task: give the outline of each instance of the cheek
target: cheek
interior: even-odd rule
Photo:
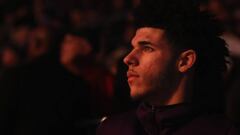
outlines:
[[[169,62],[170,61],[166,59],[161,57],[152,57],[151,59],[144,61],[147,62],[143,64],[146,65],[141,67],[142,73],[142,78],[141,78],[144,83],[145,84],[150,87],[158,87],[155,85],[159,85],[159,81],[166,77],[166,73],[165,73],[168,67]]]
[[[166,61],[164,60],[159,59],[161,58],[156,57],[154,58],[152,58],[145,61],[146,62],[142,64],[145,66],[142,66],[142,71],[144,72],[141,72],[145,75],[144,76],[148,77],[147,76],[151,77],[151,76],[153,77],[158,75],[163,71],[166,66]]]

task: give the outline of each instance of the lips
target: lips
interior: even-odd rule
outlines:
[[[130,83],[135,80],[135,79],[139,77],[139,76],[136,72],[132,71],[128,71],[127,74],[128,82]]]

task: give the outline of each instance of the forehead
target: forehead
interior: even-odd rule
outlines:
[[[164,37],[165,31],[163,29],[148,27],[144,27],[142,28],[137,29],[136,33],[133,39],[132,38],[132,42],[133,44],[138,42],[141,41],[148,41],[154,43],[152,44],[156,44],[166,41],[165,35]]]

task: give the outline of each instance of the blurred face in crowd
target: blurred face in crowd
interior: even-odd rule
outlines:
[[[240,36],[240,1],[238,0],[223,0],[223,1],[225,5],[226,10],[229,15],[229,23],[228,25],[231,31],[232,32],[237,35]]]
[[[12,40],[20,46],[18,47],[24,47],[24,46],[27,42],[27,41],[29,34],[30,31],[28,27],[26,26],[21,26],[15,30],[13,30],[12,36]]]
[[[50,37],[48,29],[46,27],[42,27],[40,26],[36,28],[32,31],[30,36],[29,37],[28,55],[29,59],[33,59],[43,55],[44,54],[48,52],[50,43]]]
[[[83,12],[83,11],[76,9],[75,9],[71,11],[69,15],[70,16],[70,20],[68,21],[70,21],[70,25],[73,25],[70,27],[80,27],[86,24],[86,19],[84,15],[85,15]]]
[[[173,85],[176,78],[177,70],[176,63],[173,57],[173,52],[171,46],[167,41],[164,35],[164,30],[156,28],[144,27],[137,30],[135,35],[132,41],[132,45],[133,49],[131,51],[124,59],[125,64],[127,64],[129,68],[127,74],[128,78],[128,82],[131,90],[130,92],[133,99],[143,99],[145,100],[154,99],[154,97],[162,97],[171,91],[169,86]]]
[[[215,19],[220,20],[218,21],[224,22],[228,19],[228,15],[226,11],[223,6],[223,5],[220,0],[210,0],[208,4],[208,11],[211,13],[215,16]]]
[[[17,65],[19,61],[18,55],[13,50],[9,48],[5,48],[2,53],[2,65],[4,68],[8,68],[13,67]]]
[[[72,35],[71,34],[67,34],[64,38],[64,40],[62,44],[60,55],[61,55],[61,62],[65,64],[72,63],[77,57],[81,56],[85,56],[91,53],[92,49],[91,46],[87,40],[81,37]]]

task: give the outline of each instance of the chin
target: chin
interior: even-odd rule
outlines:
[[[135,101],[142,100],[143,98],[144,97],[145,97],[144,93],[139,93],[139,91],[137,90],[131,90],[130,93],[131,99]]]

